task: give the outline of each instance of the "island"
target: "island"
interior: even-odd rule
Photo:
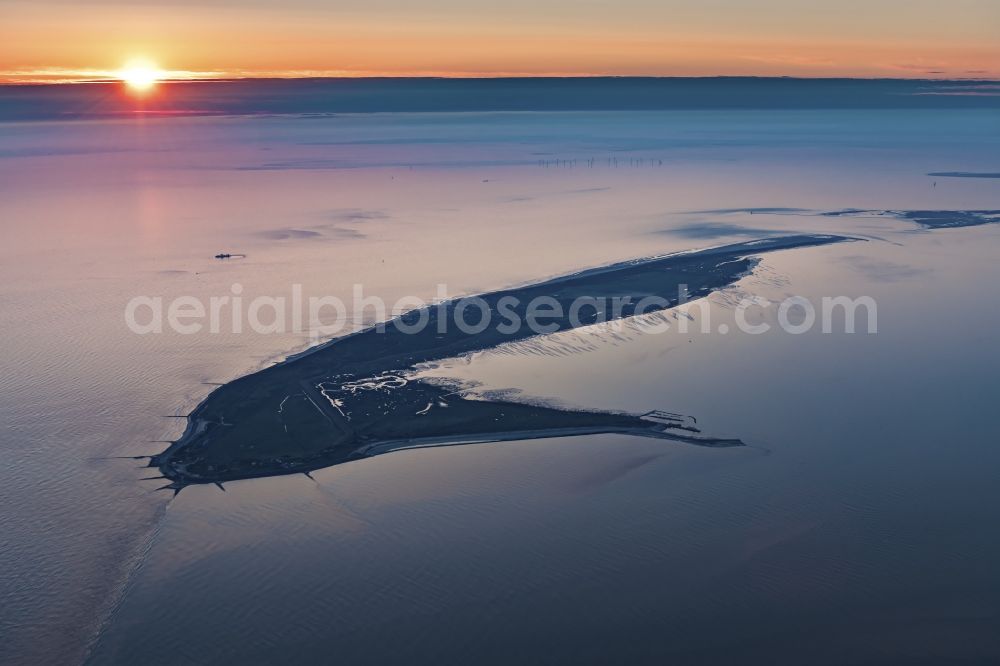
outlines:
[[[389,321],[326,342],[288,360],[218,387],[189,416],[182,437],[148,461],[170,482],[162,488],[176,491],[190,485],[310,471],[394,451],[420,447],[604,433],[619,433],[715,447],[743,446],[742,441],[703,435],[692,417],[661,411],[640,414],[562,408],[516,401],[470,398],[451,387],[413,378],[413,369],[420,364],[465,355],[537,335],[541,326],[548,333],[661,311],[730,285],[753,270],[761,253],[854,240],[834,235],[791,235],[617,263],[511,289],[500,290],[474,297],[479,309],[467,307],[469,299],[457,299],[414,310]],[[456,326],[459,316],[475,323],[489,318],[490,326]]]

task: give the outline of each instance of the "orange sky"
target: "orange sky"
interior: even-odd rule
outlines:
[[[0,81],[74,80],[107,78],[131,58],[146,57],[175,76],[427,75],[586,74],[653,75],[751,75],[1000,78],[1000,0],[844,0],[833,2],[797,0],[508,0],[504,3],[449,0],[292,0],[282,3],[259,0],[177,0],[170,2],[113,0],[34,2],[0,0]]]

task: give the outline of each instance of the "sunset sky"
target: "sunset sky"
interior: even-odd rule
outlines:
[[[1000,0],[983,0],[513,0],[482,2],[471,0],[288,0],[284,2],[211,0],[141,1],[112,0],[27,2],[0,0],[0,80],[32,82],[108,78],[135,57],[147,59],[174,77],[429,75],[458,76],[536,75],[755,75],[968,78],[1000,78]]]

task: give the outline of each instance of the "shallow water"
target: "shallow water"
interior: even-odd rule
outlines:
[[[900,220],[693,212],[750,207],[940,209],[1000,208],[995,180],[926,177],[932,171],[994,172],[1000,132],[993,112],[804,111],[798,112],[436,114],[4,124],[0,204],[3,323],[0,400],[6,426],[0,436],[0,623],[0,661],[79,661],[93,645],[92,660],[161,663],[341,658],[346,662],[546,659],[828,662],[1000,657],[997,638],[1000,536],[992,526],[996,377],[997,226],[927,232]],[[391,301],[405,294],[473,293],[633,257],[712,245],[774,231],[844,232],[869,241],[769,255],[738,291],[768,296],[872,295],[878,301],[878,335],[721,335],[716,323],[733,323],[727,294],[711,297],[712,334],[580,331],[495,350],[425,371],[580,406],[690,413],[715,434],[743,437],[752,447],[721,452],[610,435],[403,452],[302,476],[189,488],[171,502],[137,461],[106,458],[157,452],[184,427],[181,419],[212,387],[310,344],[307,334],[134,335],[124,326],[124,304],[135,295],[226,295],[238,281],[246,295],[287,295],[295,282],[308,294],[349,295],[354,283]],[[218,251],[246,252],[246,260],[215,261]]]

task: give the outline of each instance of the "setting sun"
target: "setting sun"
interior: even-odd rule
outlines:
[[[130,90],[137,92],[146,92],[153,88],[162,77],[162,71],[153,64],[147,61],[134,61],[122,68],[119,72],[118,76]]]

